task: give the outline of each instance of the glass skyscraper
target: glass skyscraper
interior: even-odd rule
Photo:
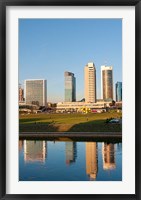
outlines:
[[[75,102],[76,100],[76,80],[73,73],[65,71],[67,72],[64,73],[65,79],[65,102]]]
[[[46,80],[42,79],[36,79],[34,80],[25,80],[25,103],[27,104],[31,104],[41,106],[46,106],[47,99],[46,96],[46,90],[47,86],[45,85],[47,85]]]
[[[122,101],[122,82],[117,82],[115,86],[116,86],[115,90],[117,90],[115,92],[116,96],[116,100],[117,102]]]
[[[101,66],[101,98],[105,100],[111,99],[112,101],[113,97],[113,71],[112,66]]]

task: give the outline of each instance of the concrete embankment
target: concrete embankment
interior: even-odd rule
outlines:
[[[34,139],[43,140],[59,140],[65,141],[69,140],[82,141],[93,141],[91,140],[100,141],[114,141],[116,140],[121,141],[122,139],[122,133],[120,132],[86,132],[82,133],[78,132],[20,132],[19,137],[19,139],[31,139],[36,140]]]

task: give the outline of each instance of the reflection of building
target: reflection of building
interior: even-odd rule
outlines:
[[[35,80],[25,80],[25,90],[24,88],[25,94],[25,100],[26,104],[32,104],[40,106],[46,106],[46,92],[47,88],[46,83],[47,85],[46,80],[37,79]]]
[[[116,168],[115,157],[115,144],[109,143],[111,144],[105,143],[103,143],[102,148],[103,163],[103,169],[107,170],[111,169],[115,169]]]
[[[116,89],[115,93],[116,97],[116,102],[118,102],[122,101],[122,82],[117,82],[115,86],[116,86],[115,90]]]
[[[64,73],[65,79],[65,102],[75,102],[76,100],[76,80],[73,73],[65,71],[67,72]]]
[[[40,162],[44,162],[46,158],[46,142],[44,141],[34,141],[24,140],[24,160],[27,162],[34,162],[38,161]]]
[[[87,63],[89,64],[85,66],[84,71],[84,75],[85,91],[85,102],[96,102],[96,69],[94,63]]]
[[[112,66],[101,66],[101,98],[105,100],[108,99],[113,99],[113,70]]]
[[[77,149],[76,142],[66,142],[66,164],[70,164],[74,162],[75,162],[77,155]]]
[[[86,142],[86,172],[90,177],[91,180],[95,180],[97,175],[98,169],[98,158],[97,147],[97,143],[95,142]]]
[[[23,140],[19,140],[19,151],[21,151],[23,147]]]

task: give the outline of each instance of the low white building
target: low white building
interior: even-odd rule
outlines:
[[[58,102],[56,108],[56,112],[71,111],[80,112],[84,109],[91,109],[89,110],[97,109],[101,109],[105,110],[107,108],[105,107],[110,107],[111,100],[110,102],[106,102],[102,101],[102,102],[93,103],[81,102]]]

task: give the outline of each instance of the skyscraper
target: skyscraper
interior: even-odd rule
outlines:
[[[105,100],[109,99],[113,100],[113,70],[112,66],[101,66],[101,98]]]
[[[65,79],[65,102],[75,102],[76,100],[76,80],[73,73],[65,71],[67,72],[64,73]]]
[[[115,90],[117,90],[115,92],[116,96],[116,100],[117,102],[122,101],[122,82],[117,82],[115,86],[116,86]]]
[[[94,63],[89,63],[85,66],[84,71],[84,84],[85,90],[84,88],[85,92],[84,92],[85,94],[85,102],[94,102],[95,104],[96,100],[96,69]]]
[[[40,106],[46,106],[47,99],[46,96],[47,85],[46,80],[42,79],[37,79],[33,80],[25,80],[25,103],[28,104],[32,104]]]

